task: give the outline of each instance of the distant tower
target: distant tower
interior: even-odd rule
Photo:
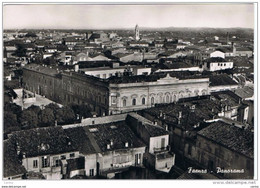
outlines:
[[[228,45],[229,41],[229,33],[227,32],[226,42]]]
[[[137,24],[136,26],[135,29],[135,38],[137,41],[140,40],[139,32],[139,28]]]

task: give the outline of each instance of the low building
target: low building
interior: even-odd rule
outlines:
[[[211,93],[211,99],[213,100],[217,100],[220,102],[221,106],[221,111],[218,115],[219,117],[223,117],[244,123],[248,121],[248,119],[249,107],[246,105],[242,103],[242,98],[241,98],[231,91],[227,90],[226,91],[214,92]]]
[[[22,161],[22,165],[23,165],[27,172],[39,172],[47,179],[62,179],[67,173],[67,159],[78,158],[79,156],[79,152],[76,148],[74,143],[70,140],[61,127],[49,127],[47,128],[39,128],[23,131],[19,131],[9,134],[9,139],[12,144],[10,147],[10,149],[14,148],[18,157]]]
[[[127,116],[126,120],[133,131],[145,142],[148,147],[145,154],[144,163],[149,166],[159,171],[165,172],[169,172],[174,165],[175,163],[175,154],[170,151],[169,132],[167,131],[163,128],[158,125],[152,124],[154,123],[150,121],[139,115],[135,113],[131,113]]]
[[[217,71],[221,70],[232,69],[233,67],[233,62],[229,61],[225,61],[225,59],[218,57],[211,57],[213,58],[206,59],[204,63],[204,70],[211,71]]]
[[[239,47],[235,48],[235,54],[234,52],[235,55],[233,56],[241,56],[252,57],[253,56],[253,52],[250,48],[244,47]]]
[[[197,160],[200,165],[204,168],[215,173],[224,178],[235,179],[254,179],[254,138],[253,133],[249,130],[245,130],[229,124],[225,123],[221,121],[216,121],[218,122],[213,123],[207,127],[198,132],[196,145],[197,151]]]
[[[113,177],[115,174],[125,170],[131,166],[143,166],[143,158],[145,151],[146,146],[131,130],[125,121],[126,115],[118,115],[114,116],[110,116],[99,118],[91,118],[81,124],[73,126],[74,125],[62,126],[71,139],[78,143],[80,152],[85,158],[85,175],[90,177],[99,175],[109,177]]]
[[[233,90],[238,88],[239,86],[239,84],[235,81],[227,74],[221,74],[219,75],[210,75],[209,77],[210,83],[210,87],[209,87],[211,92],[223,91],[226,90]]]
[[[219,50],[217,50],[215,51],[210,53],[210,58],[217,57],[219,57],[225,59],[225,53]]]

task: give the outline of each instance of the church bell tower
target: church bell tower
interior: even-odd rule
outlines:
[[[139,31],[139,27],[140,26],[136,25],[135,30],[135,39],[136,41],[140,40]]]

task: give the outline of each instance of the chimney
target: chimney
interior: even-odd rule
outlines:
[[[162,111],[160,110],[159,118],[160,117],[164,116],[163,115]]]
[[[165,130],[168,131],[168,125],[166,123],[165,128]]]
[[[55,128],[57,125],[57,120],[55,120]]]
[[[125,142],[125,147],[128,147],[128,142]]]
[[[77,64],[73,67],[75,68],[75,72],[78,72],[79,70],[79,65]]]
[[[166,119],[166,115],[167,114],[163,113],[163,119]]]
[[[27,158],[26,157],[26,153],[24,151],[23,153],[23,159]]]
[[[107,149],[110,149],[110,144],[107,144]]]
[[[20,147],[18,143],[16,143],[17,147],[17,155],[19,155],[21,151]]]
[[[110,140],[110,145],[113,146],[113,140]]]
[[[158,125],[156,120],[155,122],[154,120],[154,125]]]
[[[182,111],[179,111],[179,115],[178,118],[181,119],[182,117]]]

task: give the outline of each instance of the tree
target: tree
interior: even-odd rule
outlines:
[[[69,124],[74,122],[75,121],[75,117],[76,117],[74,112],[69,106],[65,106],[57,110],[56,115],[56,119],[59,124]]]
[[[39,126],[43,127],[54,126],[55,124],[55,117],[52,109],[48,108],[43,109],[41,112],[40,110],[39,117]]]
[[[18,57],[26,57],[26,55],[27,49],[21,44],[16,44],[17,49],[16,50],[13,54],[14,55]]]
[[[26,109],[26,110],[23,111],[20,119],[21,124],[23,129],[27,129],[34,128],[38,126],[38,117],[37,112],[34,112],[36,111]]]
[[[21,129],[20,125],[17,120],[17,115],[15,114],[11,111],[4,111],[4,133],[8,134],[12,132],[13,131],[17,131]]]
[[[41,110],[39,106],[33,105],[32,105],[26,109],[34,112],[38,115]]]
[[[91,114],[91,110],[87,105],[81,104],[83,105],[72,105],[71,107],[73,110],[75,114],[79,114],[79,116],[85,118],[93,116]]]
[[[22,112],[22,108],[14,103],[5,103],[4,107],[4,111],[10,111],[16,115],[19,120],[20,117]]]

